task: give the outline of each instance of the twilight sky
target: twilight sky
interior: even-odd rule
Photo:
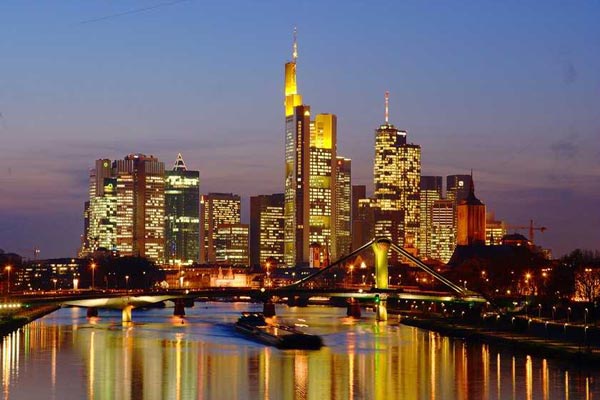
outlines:
[[[283,65],[291,56],[291,30],[297,24],[299,41],[298,84],[305,101],[316,111],[338,114],[338,153],[353,160],[353,184],[372,184],[374,129],[383,121],[383,92],[391,91],[390,121],[408,132],[409,141],[422,145],[424,175],[462,174],[474,170],[478,197],[501,219],[520,226],[533,219],[550,229],[536,237],[538,244],[552,248],[556,256],[577,248],[600,249],[600,1],[413,2],[243,1],[236,2],[95,0],[45,2],[2,0],[0,8],[0,248],[31,257],[31,248],[40,246],[43,258],[74,255],[79,245],[89,169],[97,157],[120,158],[133,151],[156,155],[170,167],[181,151],[189,168],[201,170],[201,193],[212,191],[234,192],[246,196],[283,191]]]

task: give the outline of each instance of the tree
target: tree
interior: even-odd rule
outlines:
[[[600,269],[585,268],[576,273],[575,278],[575,294],[576,298],[584,301],[591,302],[595,299],[600,296]]]

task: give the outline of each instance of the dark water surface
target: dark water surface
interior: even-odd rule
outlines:
[[[196,303],[184,320],[172,316],[173,309],[133,310],[134,324],[122,326],[120,312],[100,310],[100,318],[94,321],[87,320],[85,309],[62,309],[41,319],[2,339],[2,399],[317,399],[525,399],[600,399],[600,370],[531,356],[480,344],[470,344],[419,329],[400,325],[396,322],[375,323],[372,313],[365,313],[362,320],[355,322],[345,318],[345,309],[322,307],[292,308],[278,306],[278,319],[309,326],[304,330],[323,336],[326,347],[319,351],[283,351],[249,341],[235,332],[232,326],[242,310],[261,310],[259,305],[239,303]]]

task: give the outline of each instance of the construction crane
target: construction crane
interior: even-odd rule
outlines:
[[[528,229],[529,231],[529,240],[533,245],[534,243],[534,231],[538,230],[542,233],[548,229],[547,227],[539,226],[534,226],[534,221],[530,219],[530,223],[528,226],[524,226],[508,225],[505,227],[508,229],[513,229],[517,230],[522,229]]]

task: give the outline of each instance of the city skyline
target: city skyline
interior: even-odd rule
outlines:
[[[327,33],[307,21],[299,21],[301,59],[298,80],[313,109],[338,115],[339,153],[353,159],[353,185],[366,184],[372,193],[372,169],[373,127],[383,122],[382,92],[388,89],[392,92],[391,119],[399,129],[410,131],[411,140],[422,146],[422,174],[446,176],[475,170],[478,197],[502,220],[524,226],[530,218],[550,228],[537,238],[541,246],[553,248],[557,256],[577,247],[598,249],[600,217],[593,207],[600,197],[600,149],[597,142],[599,119],[591,110],[600,89],[599,73],[590,70],[600,61],[579,52],[593,45],[578,44],[564,54],[563,45],[543,47],[534,38],[528,37],[552,64],[527,86],[527,77],[504,91],[495,86],[472,122],[467,116],[469,106],[475,106],[486,86],[477,78],[458,78],[465,91],[452,88],[447,93],[462,96],[463,108],[457,107],[455,98],[438,96],[437,85],[421,81],[425,76],[400,63],[403,76],[387,71],[381,79],[364,70],[365,80],[359,85],[353,84],[349,71],[327,53],[335,49],[335,41],[346,47],[345,32]],[[75,255],[81,234],[83,203],[86,195],[88,160],[104,156],[115,160],[130,152],[152,154],[169,161],[180,151],[194,170],[200,170],[201,192],[235,192],[245,197],[244,217],[248,219],[247,200],[249,196],[283,191],[283,140],[280,123],[282,83],[281,65],[288,55],[291,26],[281,22],[274,29],[257,33],[276,41],[255,46],[273,54],[260,62],[263,70],[256,73],[269,79],[266,88],[252,87],[251,93],[264,99],[227,119],[215,118],[220,124],[211,126],[212,112],[225,110],[228,101],[237,94],[231,89],[240,82],[234,71],[227,70],[217,75],[221,81],[233,76],[234,84],[214,93],[214,102],[185,102],[196,97],[187,92],[185,82],[167,74],[166,64],[157,61],[161,85],[180,84],[163,102],[184,101],[184,109],[167,108],[169,116],[162,120],[155,117],[162,103],[141,98],[134,103],[132,120],[115,118],[112,100],[119,104],[119,93],[107,88],[100,94],[73,93],[74,87],[56,95],[66,104],[48,104],[49,109],[24,120],[26,106],[45,106],[52,86],[38,89],[6,83],[7,91],[0,90],[0,132],[6,144],[0,151],[2,195],[0,199],[0,248],[29,256],[34,247],[41,247],[42,257]],[[94,35],[106,29],[122,29],[125,24],[139,24],[147,30],[163,18],[180,18],[187,8],[198,5],[184,3],[140,16],[121,17],[95,24],[86,34]],[[562,97],[565,103],[549,98],[541,109],[533,92],[551,81],[555,85],[547,88]],[[452,82],[444,80],[461,74],[451,69],[435,72],[439,90]],[[234,34],[226,45],[237,47],[243,42],[244,34]],[[142,78],[129,81],[128,89],[152,84]],[[371,53],[369,38],[356,48],[358,53]],[[196,76],[189,84],[197,89],[210,82]],[[494,76],[510,65],[503,64],[503,68],[489,66],[488,74]],[[521,108],[514,105],[506,91],[526,104]],[[96,111],[74,104],[80,96]],[[53,228],[60,220],[63,234],[57,239]],[[15,163],[16,157],[30,155],[25,165]],[[352,98],[350,104],[337,102],[337,96]],[[86,84],[81,76],[74,76],[73,84]],[[14,65],[9,63],[8,78],[14,77]],[[456,68],[457,59],[450,57],[447,65]],[[581,209],[588,209],[591,216],[580,217]],[[418,49],[408,47],[409,54],[419,55]],[[243,58],[258,69],[257,60]],[[499,42],[510,55],[510,44]],[[174,62],[186,63],[185,53]],[[232,135],[218,135],[220,127]],[[122,54],[130,67],[136,64]],[[243,109],[238,98],[232,103]],[[72,113],[85,117],[67,118]],[[522,114],[534,114],[530,121]],[[593,29],[585,24],[578,30]],[[348,62],[343,52],[337,56]],[[129,33],[133,41],[139,34]],[[35,71],[26,69],[24,77]],[[333,42],[319,39],[319,34]],[[74,135],[85,131],[85,137]],[[100,39],[96,44],[108,45]],[[433,61],[425,66],[434,68]]]

